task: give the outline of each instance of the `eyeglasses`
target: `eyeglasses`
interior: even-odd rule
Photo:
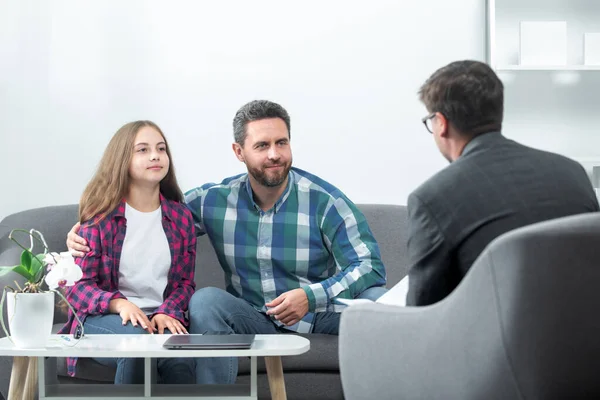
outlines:
[[[432,119],[436,116],[436,112],[434,112],[422,118],[422,122],[425,126],[429,133],[433,134],[433,132]]]

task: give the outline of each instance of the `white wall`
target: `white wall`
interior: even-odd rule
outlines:
[[[231,151],[233,114],[244,102],[261,97],[280,102],[291,113],[294,164],[329,180],[356,202],[404,203],[409,192],[446,164],[419,119],[427,113],[415,94],[425,79],[437,68],[456,59],[485,59],[485,2],[481,0],[274,1],[95,1],[0,0],[0,162],[1,174],[0,217],[28,208],[77,202],[111,136],[123,124],[134,119],[152,119],[160,125],[170,142],[180,182],[183,190],[245,171]]]

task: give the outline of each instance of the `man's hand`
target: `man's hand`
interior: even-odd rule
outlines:
[[[87,245],[86,240],[81,237],[77,234],[81,223],[77,222],[72,228],[67,235],[67,239],[66,244],[69,251],[73,257],[82,257],[91,250]]]
[[[143,311],[136,305],[125,299],[112,299],[109,304],[109,311],[120,315],[124,326],[130,321],[134,327],[135,326],[142,325],[140,326],[151,334],[153,334],[155,329]]]
[[[266,307],[271,308],[267,311],[267,315],[274,315],[275,319],[280,321],[287,326],[293,325],[301,320],[307,313],[309,309],[309,304],[307,296],[304,290],[299,288],[284,293],[269,303],[266,304]]]
[[[165,314],[155,314],[152,319],[151,322],[153,329],[158,331],[159,334],[163,334],[165,329],[167,329],[173,334],[187,334],[187,331],[180,321]]]

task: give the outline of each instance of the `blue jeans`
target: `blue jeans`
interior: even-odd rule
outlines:
[[[236,297],[223,290],[212,287],[208,287],[197,290],[192,297],[189,304],[190,328],[188,332],[198,334],[214,331],[241,334],[273,334],[291,332],[274,324],[269,316],[256,310],[244,300]],[[237,376],[238,368],[238,358],[217,357],[213,358],[196,358],[196,384],[234,384]],[[340,319],[340,313],[334,312],[315,313],[313,333],[338,335]],[[375,300],[385,293],[387,289],[380,287],[373,287],[366,290],[356,298]]]
[[[157,366],[158,372],[161,382],[172,384],[190,384],[195,382],[194,371],[194,359],[190,358],[166,358],[157,360]],[[84,324],[84,330],[86,334],[148,334],[148,332],[140,327],[134,327],[129,321],[126,325],[122,325],[122,320],[120,316],[116,314],[105,314],[101,315],[95,315],[86,317]],[[116,369],[114,384],[140,384],[144,382],[144,358],[94,358],[94,360],[102,364]],[[170,333],[167,329],[164,333]]]

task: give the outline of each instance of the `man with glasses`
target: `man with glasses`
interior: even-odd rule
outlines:
[[[457,286],[481,252],[496,237],[515,228],[550,219],[599,210],[599,206],[588,176],[580,164],[563,156],[527,147],[505,137],[501,132],[503,116],[503,84],[488,65],[475,61],[457,61],[439,69],[422,85],[419,95],[429,114],[421,120],[432,135],[441,153],[451,164],[416,189],[408,198],[409,228],[408,254],[410,263],[407,305],[428,305],[443,299]]]

